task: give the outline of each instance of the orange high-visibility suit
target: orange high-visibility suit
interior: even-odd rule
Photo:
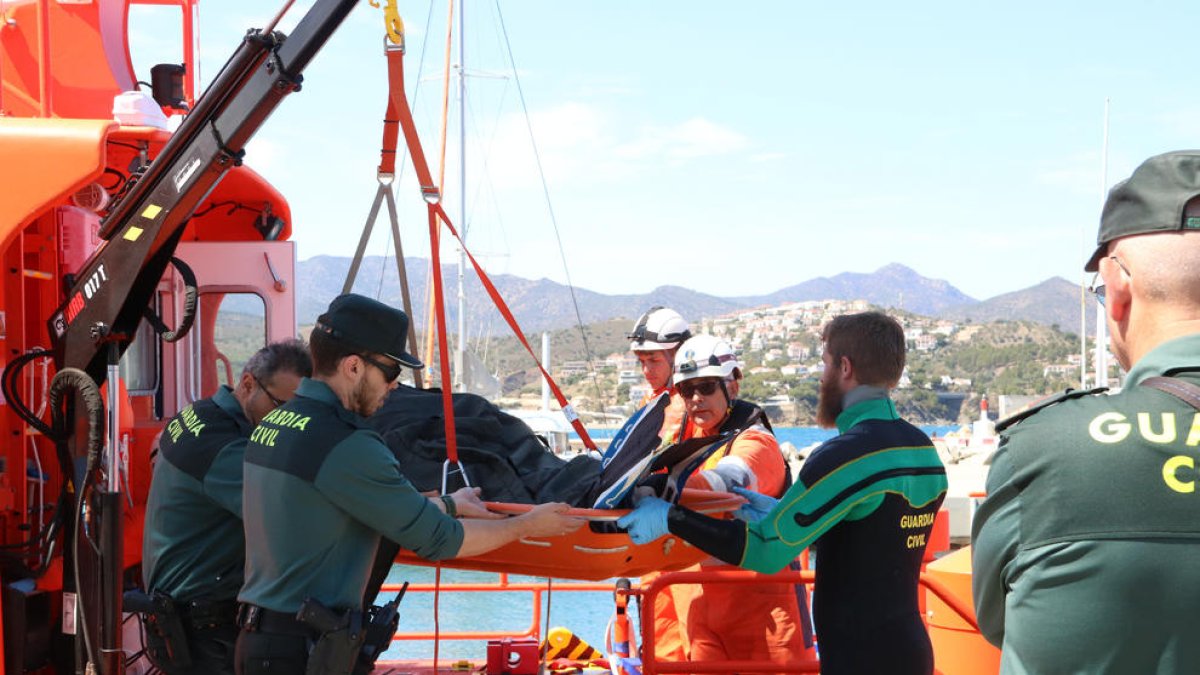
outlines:
[[[672,593],[676,587],[669,587],[656,596],[654,606],[655,653],[658,659],[668,661],[684,661],[687,657],[685,639],[679,617],[676,612],[676,605],[672,598]],[[659,437],[665,441],[679,435],[679,429],[685,410],[683,399],[672,387],[664,387],[646,395],[639,405],[644,406],[664,391],[670,390],[670,401],[664,413],[664,418]],[[647,585],[660,575],[656,571],[642,576],[641,580],[643,585]],[[688,420],[683,438],[688,438],[692,435],[694,424]]]
[[[663,602],[655,603],[656,642],[662,632],[665,639],[681,632],[684,657],[692,661],[755,660],[788,663],[815,658],[812,648],[804,643],[807,618],[802,618],[795,585],[786,583],[736,585],[712,584],[671,586],[663,596],[674,606],[663,614],[667,621],[660,632],[659,609]],[[789,469],[773,434],[761,425],[754,425],[739,434],[735,440],[714,453],[687,482],[687,487],[724,491],[735,485],[776,497],[781,495],[789,483],[787,479]],[[690,570],[738,570],[715,559],[709,559]],[[662,649],[655,649],[660,658],[664,657]]]

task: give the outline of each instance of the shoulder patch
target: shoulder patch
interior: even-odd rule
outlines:
[[[159,446],[160,455],[177,468],[202,482],[215,459],[222,449],[234,441],[249,435],[248,421],[230,415],[210,398],[197,401],[186,407],[168,422],[164,429]]]
[[[1026,409],[997,422],[995,426],[995,431],[1000,432],[1030,417],[1040,411],[1061,402],[1098,394],[1108,391],[1107,386],[1083,390],[1069,389],[1059,394],[1050,396]]]

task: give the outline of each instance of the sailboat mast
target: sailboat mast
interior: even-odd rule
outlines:
[[[466,69],[465,62],[465,0],[461,0],[459,4],[458,23],[458,58],[459,146],[459,220],[463,244],[459,246],[458,255],[457,291],[458,295],[458,334],[453,383],[455,391],[465,391],[465,346],[466,342],[465,299],[465,273],[466,259],[464,246],[467,238],[468,226],[466,207],[466,195],[465,90]]]
[[[1104,308],[1097,303],[1096,339],[1095,348],[1095,387],[1108,387],[1107,338],[1105,312]],[[1108,145],[1109,139],[1109,116],[1110,100],[1106,97],[1104,111],[1103,137],[1101,164],[1101,188],[1100,193],[1102,210],[1106,198]]]

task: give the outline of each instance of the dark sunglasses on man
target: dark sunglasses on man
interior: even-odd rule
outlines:
[[[676,387],[680,394],[685,398],[691,398],[697,391],[702,396],[710,396],[716,393],[719,387],[719,380],[713,379],[699,379],[695,380],[685,380],[677,384]]]
[[[364,354],[357,354],[363,361],[379,369],[388,383],[396,382],[402,374],[402,368],[399,363],[394,362],[387,364]]]

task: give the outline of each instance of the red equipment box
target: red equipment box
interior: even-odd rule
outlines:
[[[539,671],[540,660],[539,645],[535,638],[504,638],[499,640],[489,640],[487,644],[487,675],[536,675]]]

